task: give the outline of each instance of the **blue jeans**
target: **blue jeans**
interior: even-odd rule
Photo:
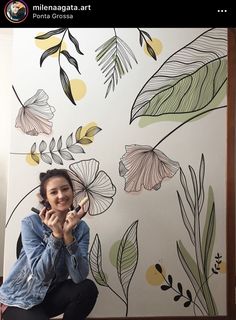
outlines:
[[[87,279],[77,284],[75,284],[72,280],[68,279],[55,287],[47,293],[43,302],[40,304],[32,308],[27,310],[16,307],[9,306],[3,314],[3,320],[48,320],[52,317],[54,317],[64,313],[63,320],[82,320],[86,318],[92,310],[96,302],[98,294],[98,290],[95,284],[91,279]]]

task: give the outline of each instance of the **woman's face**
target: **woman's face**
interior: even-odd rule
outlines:
[[[63,177],[52,177],[47,181],[45,186],[46,190],[46,196],[47,200],[51,206],[52,209],[59,212],[68,212],[68,210],[71,206],[73,202],[73,193],[72,189],[67,180]]]
[[[17,14],[18,10],[19,12],[19,7],[17,3],[14,3],[12,6],[12,10],[14,14]]]

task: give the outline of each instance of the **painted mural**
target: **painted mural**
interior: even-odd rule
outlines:
[[[98,303],[92,313],[91,317],[200,316],[226,315],[226,145],[227,141],[226,130],[227,101],[226,96],[227,72],[227,28],[160,29],[156,28],[81,28],[57,28],[51,29],[14,29],[13,63],[11,145],[4,265],[4,274],[8,273],[10,267],[16,258],[16,245],[20,230],[20,220],[29,213],[31,207],[40,207],[38,173],[54,167],[65,167],[74,181],[75,207],[86,195],[89,199],[85,208],[88,213],[84,218],[90,227],[91,233],[89,257],[90,275],[96,282],[99,289]]]

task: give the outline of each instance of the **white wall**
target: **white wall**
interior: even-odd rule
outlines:
[[[0,78],[0,88],[1,106],[0,129],[0,139],[1,143],[0,152],[0,214],[0,277],[3,273],[3,258],[5,222],[6,203],[7,189],[7,179],[8,163],[10,131],[10,101],[11,93],[10,95],[11,81],[11,57],[12,35],[12,29],[0,29],[0,71],[1,69]]]

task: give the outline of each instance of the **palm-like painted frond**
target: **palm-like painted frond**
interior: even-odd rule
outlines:
[[[108,85],[105,97],[108,95],[111,89],[111,87],[114,92],[115,87],[118,83],[119,79],[126,73],[128,73],[129,69],[132,69],[131,61],[130,57],[137,63],[138,63],[131,49],[122,39],[115,35],[96,50],[98,53],[96,59],[101,67],[102,72],[105,76],[106,79],[104,83],[108,83]]]

